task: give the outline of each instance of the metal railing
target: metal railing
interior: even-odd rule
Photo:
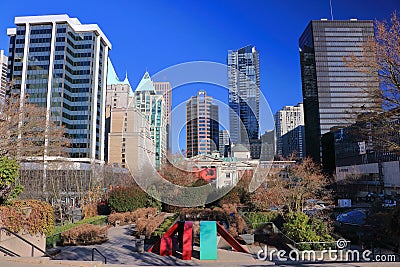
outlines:
[[[31,256],[34,257],[34,253],[35,249],[43,253],[43,254],[51,259],[53,259],[53,257],[49,254],[29,241],[22,237],[16,233],[5,227],[1,227],[0,230],[1,231],[3,230],[12,235],[23,241],[31,246],[32,250],[31,251]]]
[[[104,258],[104,264],[107,264],[107,260],[106,256],[103,255],[97,248],[93,248],[92,251],[92,261],[94,261],[94,253],[95,251]]]
[[[20,255],[2,246],[0,246],[0,252],[4,253],[9,256],[14,257],[20,257]]]

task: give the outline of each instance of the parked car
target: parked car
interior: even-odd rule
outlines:
[[[397,203],[396,200],[389,199],[385,199],[382,205],[382,207],[387,208],[396,207]]]

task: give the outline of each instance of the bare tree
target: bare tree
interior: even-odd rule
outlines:
[[[345,59],[347,65],[355,70],[368,75],[378,75],[380,86],[375,89],[364,90],[371,102],[380,103],[375,106],[369,106],[365,113],[361,115],[357,111],[359,126],[359,132],[372,138],[375,146],[377,145],[393,151],[400,151],[399,133],[400,129],[399,117],[400,113],[400,21],[395,12],[389,21],[375,21],[375,36],[364,43],[363,48],[363,57],[352,56]]]
[[[272,206],[280,208],[286,206],[288,212],[300,212],[304,209],[305,204],[308,199],[316,199],[331,202],[332,192],[325,187],[328,185],[328,178],[324,176],[320,167],[309,158],[306,158],[300,163],[288,167],[286,171],[288,177],[281,177],[277,174],[267,179],[266,188],[261,185],[252,196],[252,201],[255,206],[260,209]]]
[[[13,96],[8,99],[4,107],[0,120],[0,156],[16,157],[19,159],[27,157],[60,156],[65,156],[69,145],[69,141],[65,136],[65,130],[63,126],[53,121],[46,122],[46,109],[37,105],[28,103],[21,105],[19,97]]]

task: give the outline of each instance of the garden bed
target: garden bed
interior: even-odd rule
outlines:
[[[101,226],[89,224],[84,224],[68,230],[62,233],[61,234],[62,245],[86,245],[99,244],[104,242],[108,240],[107,235],[108,226]]]
[[[61,233],[62,233],[78,226],[83,224],[100,225],[105,225],[107,222],[107,216],[101,215],[102,216],[97,216],[83,219],[83,220],[73,223],[57,227],[47,236],[46,241],[46,246],[52,246],[57,244],[60,245],[62,240],[61,239]]]

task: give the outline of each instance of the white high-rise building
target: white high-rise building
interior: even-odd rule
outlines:
[[[23,194],[28,198],[38,198],[55,201],[54,197],[67,203],[80,196],[80,192],[88,191],[94,179],[98,179],[103,176],[100,169],[104,162],[105,126],[106,85],[108,61],[108,53],[112,45],[97,24],[83,24],[76,18],[72,18],[67,15],[47,15],[15,17],[15,28],[6,29],[10,40],[9,45],[7,81],[12,81],[12,85],[7,94],[19,96],[21,105],[25,103],[35,104],[46,109],[46,120],[42,128],[47,127],[53,122],[64,127],[69,141],[68,154],[63,157],[52,154],[45,148],[42,155],[21,162],[21,173],[20,180],[25,189]],[[57,177],[65,177],[65,181],[72,179],[77,182],[63,183],[57,183],[56,189],[60,192],[59,197],[55,196],[51,185]]]
[[[0,112],[1,114],[2,110],[4,104],[6,92],[7,80],[7,71],[8,61],[8,57],[4,55],[4,50],[0,50],[0,68],[1,66],[0,75]]]
[[[276,140],[276,144],[277,154],[281,156],[286,157],[290,156],[292,153],[296,153],[298,157],[302,158],[305,154],[304,131],[304,118],[303,105],[304,104],[300,103],[296,106],[285,106],[280,110],[275,113]]]
[[[49,15],[47,16],[28,16],[15,18],[16,27],[7,30],[10,40],[9,54],[8,79],[13,82],[11,93],[19,95],[21,100],[30,102],[46,108],[49,114],[46,124],[51,120],[58,122],[64,126],[70,142],[69,157],[76,161],[85,162],[104,161],[105,125],[106,81],[108,58],[108,52],[111,48],[111,44],[97,24],[81,24],[77,18],[71,18],[67,15]]]

